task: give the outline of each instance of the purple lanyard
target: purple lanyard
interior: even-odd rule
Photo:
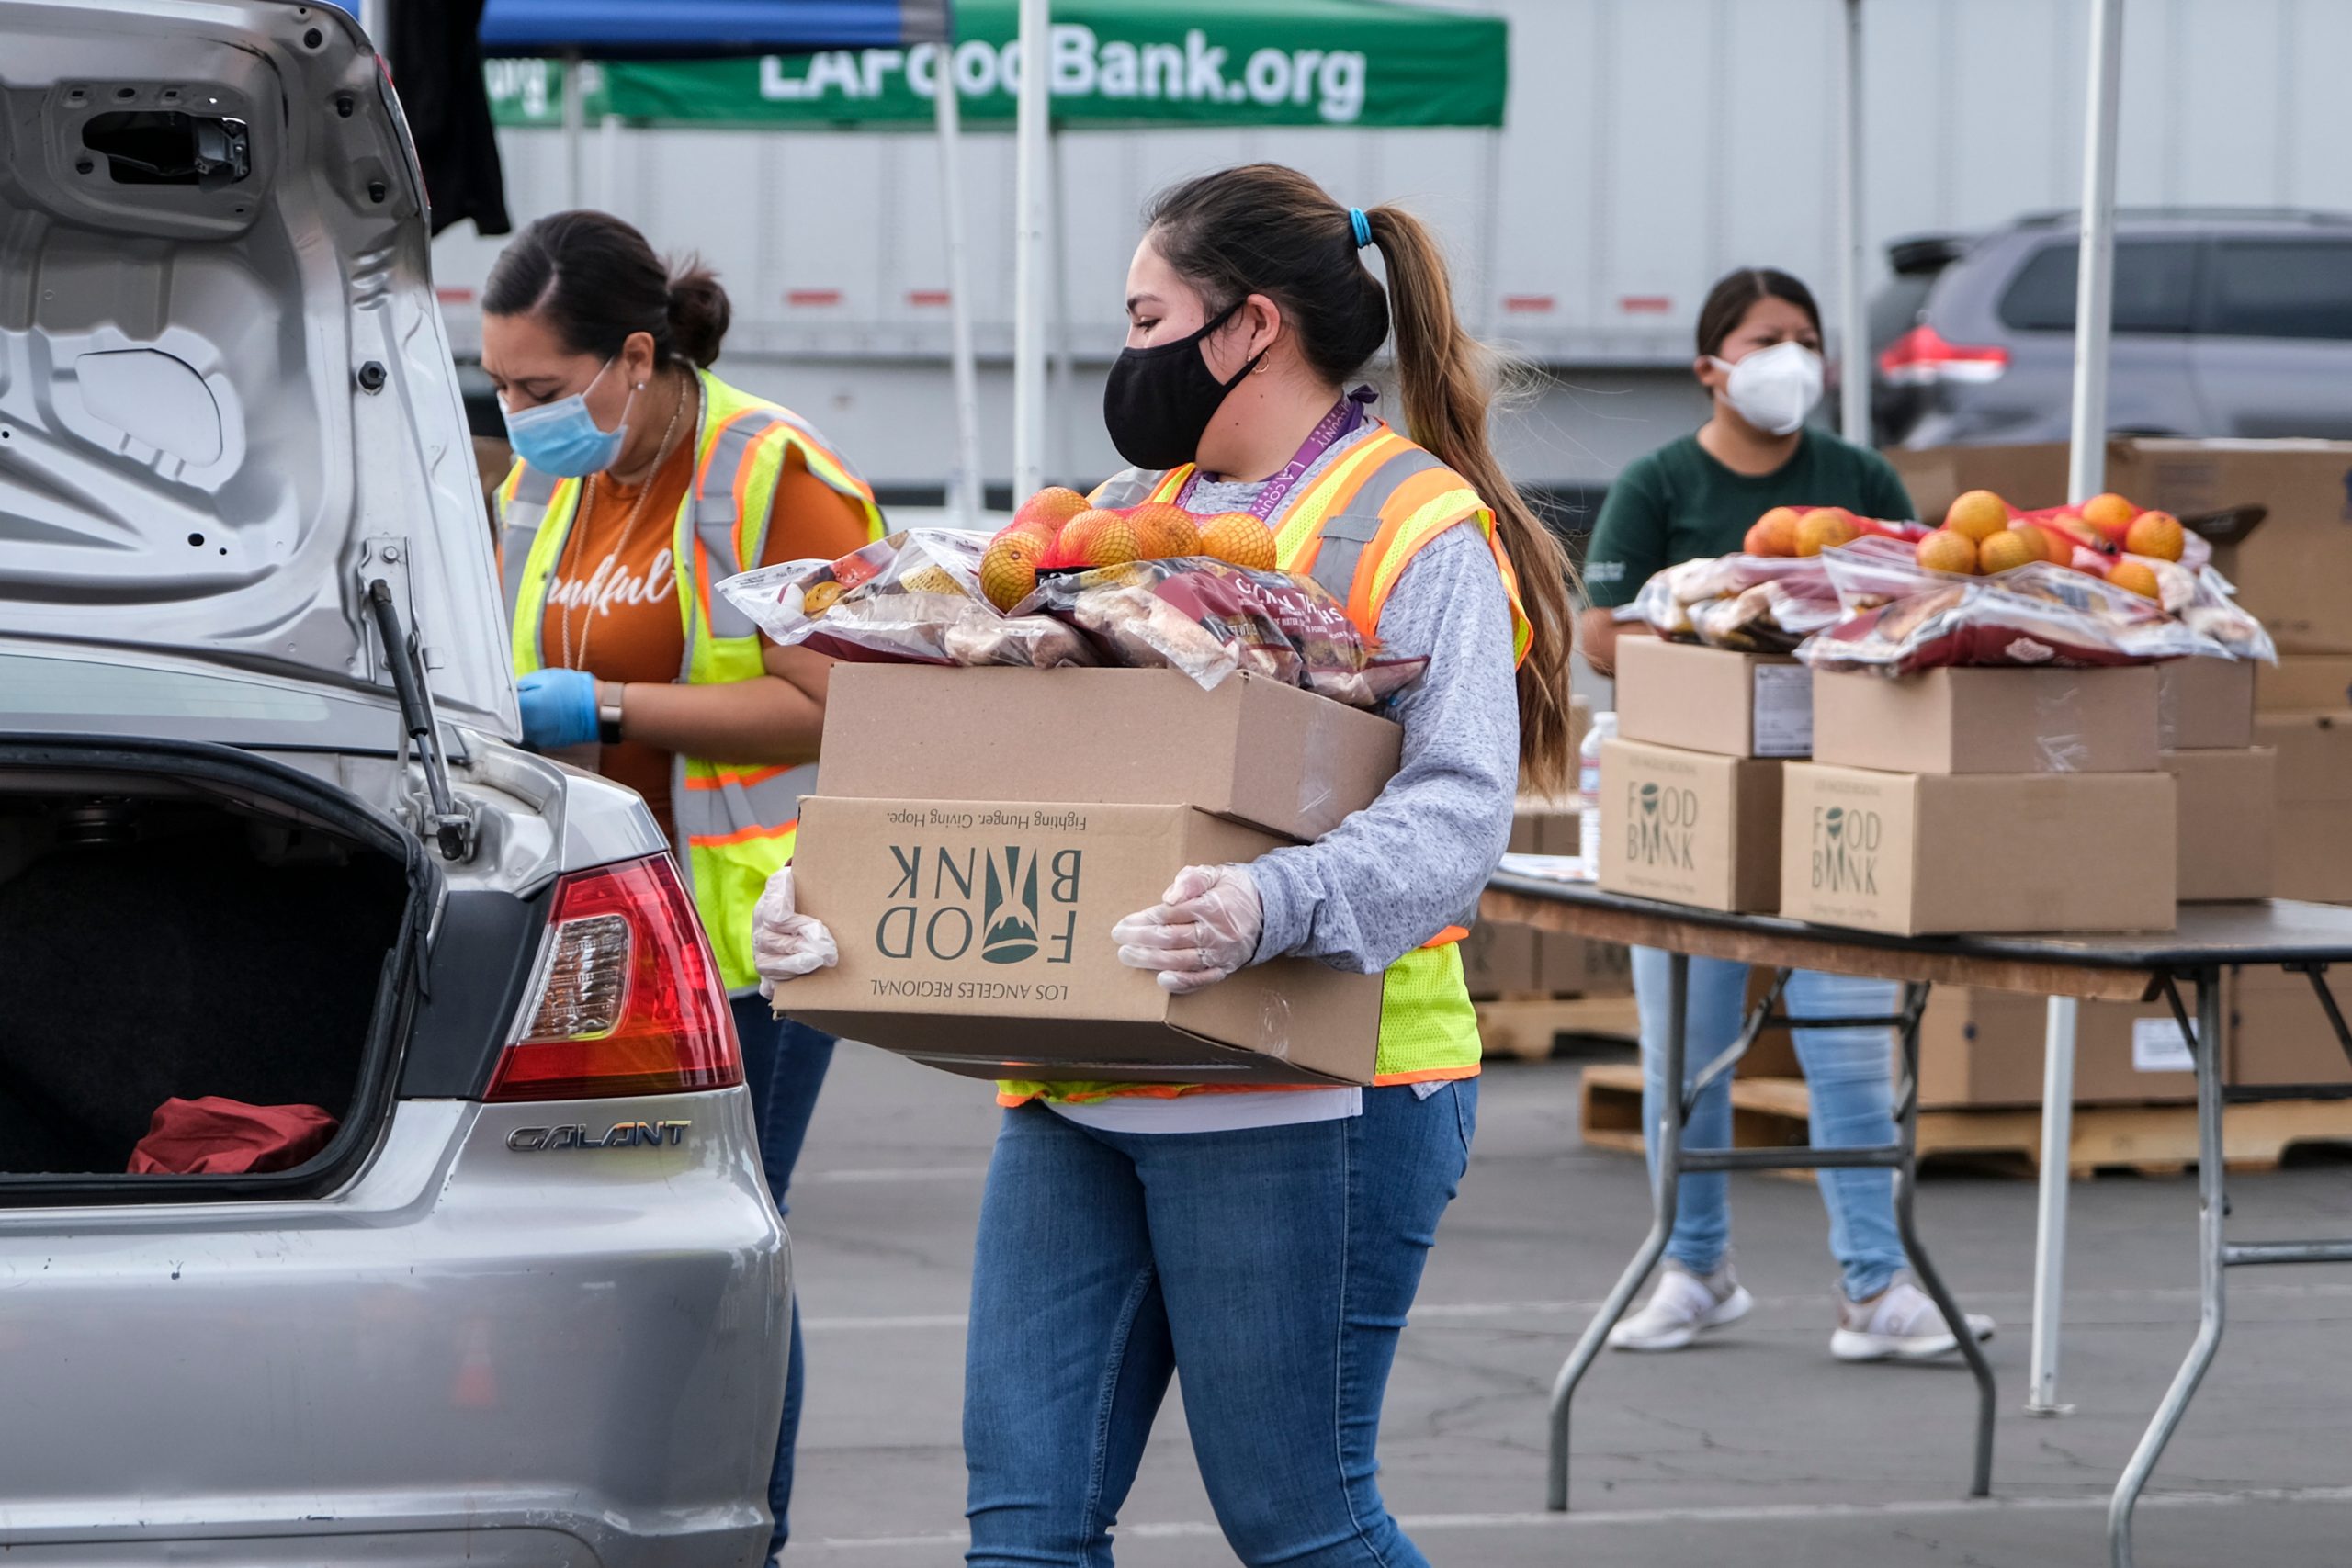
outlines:
[[[1367,416],[1366,408],[1378,395],[1368,384],[1345,394],[1315,427],[1283,469],[1266,480],[1247,511],[1261,521],[1268,521],[1292,488],[1332,446],[1361,425]],[[1176,504],[1189,512],[1196,488],[1204,481],[1197,466],[1177,496]]]

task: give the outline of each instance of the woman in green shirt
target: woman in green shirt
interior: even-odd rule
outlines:
[[[1915,510],[1893,467],[1876,453],[1804,424],[1822,389],[1822,331],[1817,307],[1803,282],[1773,268],[1749,268],[1732,273],[1714,285],[1699,316],[1694,375],[1713,396],[1711,417],[1696,431],[1629,463],[1608,491],[1587,552],[1584,578],[1591,607],[1583,615],[1578,644],[1598,673],[1612,674],[1615,629],[1610,612],[1633,599],[1651,574],[1685,560],[1736,552],[1750,525],[1774,505],[1839,506],[1863,516],[1907,520]]]
[[[1742,269],[1718,282],[1700,313],[1695,376],[1713,395],[1713,415],[1699,430],[1630,464],[1611,489],[1594,533],[1584,574],[1590,599],[1579,642],[1600,673],[1613,671],[1613,607],[1630,600],[1652,573],[1685,559],[1735,552],[1756,518],[1774,505],[1838,505],[1868,517],[1908,518],[1913,507],[1893,468],[1878,455],[1804,425],[1822,389],[1820,314],[1804,285],[1778,270]],[[1920,1359],[1955,1351],[1956,1340],[1936,1306],[1909,1277],[1893,1209],[1891,1172],[1846,1168],[1818,1174],[1840,1278],[1830,1352],[1842,1360]],[[1648,1303],[1612,1329],[1609,1344],[1624,1350],[1670,1351],[1746,1314],[1754,1303],[1733,1273],[1727,1181],[1720,1172],[1682,1177],[1665,1269]],[[1795,1029],[1792,1036],[1810,1089],[1811,1142],[1818,1148],[1894,1144],[1890,1032],[1882,1028]],[[1747,965],[1697,957],[1690,961],[1686,1019],[1687,1059],[1695,1070],[1728,1047],[1742,1026]],[[1668,954],[1657,949],[1635,948],[1632,964],[1641,1020],[1646,1128],[1668,1102],[1660,1068],[1668,1015]],[[1792,976],[1784,998],[1792,1018],[1891,1017],[1898,1008],[1891,983],[1807,972]],[[1686,1122],[1690,1148],[1729,1147],[1733,1124],[1728,1076],[1697,1097]],[[1968,1325],[1981,1338],[1994,1332],[1991,1320],[1972,1316]]]

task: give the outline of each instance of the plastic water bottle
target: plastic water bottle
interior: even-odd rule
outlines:
[[[1600,796],[1600,754],[1602,746],[1617,736],[1617,716],[1611,711],[1595,715],[1579,749],[1579,792],[1583,798],[1579,826],[1579,852],[1589,874],[1597,875],[1601,843]]]

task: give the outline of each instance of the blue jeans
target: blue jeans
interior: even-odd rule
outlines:
[[[1884,1029],[1795,1030],[1792,1035],[1809,1089],[1811,1142],[1821,1148],[1893,1144],[1892,1032]],[[1893,1211],[1893,1172],[1882,1169],[1820,1170],[1816,1178],[1829,1218],[1829,1247],[1842,1269],[1842,1287],[1850,1300],[1867,1300],[1885,1289],[1906,1264]],[[1736,1039],[1743,1024],[1747,964],[1694,957],[1689,961],[1685,1066],[1690,1077]],[[1730,1255],[1728,1178],[1718,1172],[1682,1174],[1668,1256],[1695,1274],[1712,1274]],[[1663,1091],[1663,1055],[1668,1021],[1669,955],[1662,950],[1636,947],[1631,962],[1640,1016],[1645,1132],[1657,1125]],[[1892,982],[1801,971],[1792,976],[1782,1000],[1791,1017],[1892,1016],[1900,1010],[1899,987]],[[1733,1119],[1729,1077],[1716,1080],[1699,1099],[1685,1126],[1684,1146],[1694,1149],[1731,1147]]]
[[[964,1427],[973,1564],[1102,1568],[1113,1562],[1110,1536],[1172,1373],[1180,1369],[1193,1451],[1224,1535],[1241,1562],[1300,1568],[1427,1568],[1425,1559],[1387,1515],[1376,1486],[1376,1437],[1386,1379],[1437,1224],[1466,1166],[1477,1100],[1474,1078],[1418,1097],[1411,1087],[1367,1089],[1360,1116],[1290,1126],[1193,1134],[1129,1134],[1086,1130],[1035,1103],[1006,1112],[991,1162],[979,1224],[967,1348]]]
[[[833,1037],[774,1016],[769,1002],[754,995],[734,998],[731,1005],[767,1182],[780,1215],[787,1212],[788,1186],[836,1043]],[[786,1541],[797,1429],[804,1388],[804,1359],[796,1287],[791,1318],[786,1393],[768,1492],[773,1520],[770,1552]]]

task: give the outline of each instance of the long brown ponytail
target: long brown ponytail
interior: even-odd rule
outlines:
[[[1175,270],[1200,289],[1212,311],[1255,292],[1280,305],[1310,367],[1334,383],[1357,374],[1388,337],[1392,320],[1406,434],[1467,480],[1493,513],[1532,626],[1532,647],[1518,673],[1521,768],[1528,785],[1548,793],[1565,785],[1570,771],[1571,566],[1558,540],[1535,514],[1494,454],[1487,426],[1500,369],[1499,357],[1464,329],[1453,309],[1447,268],[1434,234],[1410,213],[1385,204],[1366,211],[1371,235],[1385,264],[1387,288],[1362,264],[1350,214],[1308,176],[1284,165],[1254,164],[1202,176],[1162,192],[1145,215],[1158,250]]]

